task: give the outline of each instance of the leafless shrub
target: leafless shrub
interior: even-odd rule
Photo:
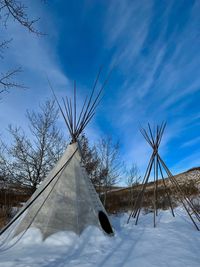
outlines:
[[[56,123],[58,116],[58,111],[55,107],[55,102],[47,99],[46,103],[40,106],[40,111],[36,113],[27,111],[27,115],[29,122],[29,128],[31,137],[30,139],[20,127],[9,126],[9,131],[13,140],[13,143],[5,149],[7,153],[4,150],[0,155],[0,171],[6,175],[6,179],[27,186],[31,186],[33,192],[41,182],[47,175],[62,154],[66,146],[62,135],[56,125]]]

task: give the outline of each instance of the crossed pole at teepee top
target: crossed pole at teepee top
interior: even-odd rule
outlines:
[[[153,150],[144,176],[141,188],[136,198],[131,212],[128,219],[127,223],[129,223],[131,217],[135,218],[135,224],[137,225],[141,210],[143,206],[145,191],[149,182],[152,172],[153,174],[153,220],[154,228],[156,225],[156,217],[158,214],[158,179],[160,174],[162,183],[164,187],[164,192],[169,204],[171,211],[173,217],[175,217],[174,211],[170,194],[171,194],[170,190],[166,183],[164,176],[164,172],[166,173],[168,178],[172,185],[189,217],[198,231],[200,229],[198,225],[200,222],[200,215],[191,201],[184,193],[180,186],[160,156],[158,150],[166,126],[166,122],[157,126],[154,135],[151,127],[149,123],[147,130],[145,128],[141,128],[140,131]]]

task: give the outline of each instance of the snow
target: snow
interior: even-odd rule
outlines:
[[[115,235],[112,237],[107,236],[98,229],[94,227],[89,227],[84,231],[80,237],[71,232],[61,232],[51,236],[42,242],[42,237],[40,231],[36,229],[29,229],[18,243],[9,249],[0,252],[0,267],[89,267],[93,266],[98,267],[104,266],[111,267],[158,267],[164,267],[168,266],[173,267],[195,267],[200,266],[200,233],[196,230],[183,211],[180,208],[176,210],[176,218],[172,217],[169,211],[161,211],[157,219],[157,228],[153,227],[152,217],[151,213],[141,216],[139,223],[136,227],[133,220],[127,225],[128,214],[121,214],[117,216],[112,216],[111,220],[115,230]]]

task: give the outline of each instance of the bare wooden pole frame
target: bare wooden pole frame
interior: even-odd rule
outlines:
[[[127,221],[128,224],[131,217],[135,218],[135,224],[138,224],[139,217],[142,207],[146,188],[148,183],[151,176],[153,170],[153,224],[156,228],[156,217],[158,214],[158,179],[160,173],[161,177],[162,183],[164,187],[165,196],[167,197],[171,211],[173,217],[175,217],[174,211],[169,189],[165,181],[163,171],[164,170],[168,178],[179,197],[180,200],[189,217],[197,230],[200,230],[199,224],[200,222],[200,216],[198,212],[193,204],[189,198],[185,195],[180,186],[160,156],[158,151],[166,125],[166,122],[163,122],[161,125],[156,127],[153,132],[149,122],[147,129],[140,128],[140,132],[151,147],[152,147],[153,151],[146,170],[142,184],[141,190],[139,192],[137,196],[131,212]]]
[[[102,72],[102,68],[100,68],[97,75],[93,85],[92,88],[89,98],[87,96],[81,108],[79,114],[77,111],[77,102],[76,85],[76,81],[74,81],[74,85],[73,96],[72,98],[67,96],[66,99],[62,98],[62,100],[64,108],[62,108],[56,96],[52,86],[48,78],[47,79],[50,87],[53,93],[55,99],[58,105],[60,111],[63,117],[70,134],[71,138],[71,143],[72,143],[76,142],[81,134],[84,130],[87,125],[91,120],[95,114],[96,109],[98,106],[102,98],[103,91],[110,77],[112,70],[108,73],[107,77],[101,85],[99,85],[99,82],[100,76]],[[98,85],[99,89],[97,91],[97,87]]]

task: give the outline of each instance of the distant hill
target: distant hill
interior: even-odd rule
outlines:
[[[131,209],[131,201],[134,202],[135,197],[136,198],[142,187],[142,184],[131,187],[117,188],[112,188],[108,191],[107,196],[107,203],[106,207],[112,214],[120,210],[126,211]],[[187,196],[199,194],[198,190],[200,189],[200,167],[196,167],[187,171],[173,176],[181,187],[181,188]],[[151,206],[153,197],[154,187],[154,182],[149,182],[146,187],[145,194],[144,207]],[[163,202],[163,197],[165,193],[165,190],[162,179],[158,179],[158,191],[160,195],[159,201],[161,202],[157,205],[161,208],[166,209],[168,208],[168,204]],[[165,182],[167,186],[170,190],[172,195],[172,198],[177,200],[177,196],[172,183],[169,178],[165,178]],[[131,197],[130,196],[132,193],[132,199],[130,202]]]

